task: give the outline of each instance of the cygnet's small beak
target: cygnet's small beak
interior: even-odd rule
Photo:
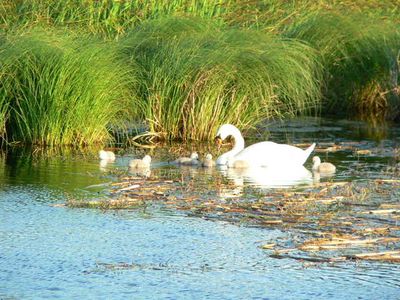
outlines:
[[[220,149],[222,144],[222,140],[220,136],[216,136],[218,137],[214,137],[216,138],[214,139],[216,144],[217,144],[218,150]]]

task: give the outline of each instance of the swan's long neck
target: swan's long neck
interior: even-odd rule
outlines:
[[[240,132],[238,131],[237,133],[236,131],[231,134],[233,136],[234,140],[234,147],[229,151],[232,155],[236,155],[238,153],[242,150],[243,150],[245,145],[244,140]]]
[[[234,144],[233,148],[229,151],[223,154],[224,157],[229,158],[234,156],[244,149],[245,145],[244,140],[239,130],[235,130],[230,133],[234,140]]]
[[[231,128],[227,136],[231,135],[232,136],[234,140],[234,144],[233,148],[229,151],[223,154],[217,158],[216,163],[219,165],[226,165],[229,159],[233,157],[237,154],[244,149],[245,143],[244,145],[244,140],[240,132],[237,128]]]

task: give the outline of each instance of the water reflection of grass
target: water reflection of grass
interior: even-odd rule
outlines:
[[[61,148],[58,149],[53,147],[46,148],[38,147],[31,148],[21,147],[10,147],[7,152],[0,152],[0,160],[1,166],[0,181],[4,184],[34,184],[42,186],[49,186],[71,192],[77,189],[82,189],[93,184],[103,182],[97,177],[98,169],[98,165],[89,162],[94,158],[97,160],[97,149],[89,148],[85,149]]]

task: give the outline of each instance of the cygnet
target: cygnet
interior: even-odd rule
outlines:
[[[314,156],[313,159],[313,165],[312,169],[314,172],[325,173],[335,173],[336,169],[336,167],[331,163],[325,162],[321,163],[321,159],[317,156]]]
[[[108,161],[111,162],[109,161],[114,161],[116,157],[115,158],[115,154],[111,151],[100,150],[99,152],[99,156],[100,160]]]
[[[182,165],[198,165],[199,163],[198,156],[197,152],[192,152],[191,156],[189,157],[181,157],[175,160],[174,163]]]
[[[136,159],[130,160],[129,164],[129,168],[132,169],[142,169],[149,168],[151,163],[151,158],[149,155],[145,155],[142,159]]]
[[[202,166],[205,167],[214,167],[216,164],[214,160],[213,162],[212,156],[209,152],[205,157],[205,158],[202,162]]]

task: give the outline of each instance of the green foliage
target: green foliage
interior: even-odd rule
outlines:
[[[2,0],[0,4],[0,70],[0,137],[8,141],[21,141],[44,144],[82,144],[110,140],[109,129],[128,115],[146,121],[151,131],[168,139],[188,139],[201,140],[211,138],[217,127],[226,122],[234,123],[244,128],[253,126],[265,118],[283,117],[310,111],[321,106],[324,113],[355,113],[394,119],[400,116],[399,38],[400,8],[396,0],[306,0],[302,1],[264,0],[257,1],[219,0],[196,1],[190,0],[158,1],[108,0],[57,1],[49,0]],[[96,37],[113,42],[101,43]],[[37,31],[38,26],[48,29]]]
[[[114,0],[84,0],[80,1],[72,0],[59,1],[49,0],[2,0],[0,3],[0,25],[7,29],[16,27],[30,27],[34,24],[48,25],[53,26],[65,26],[78,30],[83,30],[87,32],[99,34],[109,37],[119,36],[129,29],[148,19],[152,19],[164,16],[173,15],[181,15],[185,14],[194,16],[207,17],[213,17],[221,15],[225,12],[229,11],[235,1],[227,0],[196,1],[190,0],[158,1]]]
[[[0,84],[0,95],[3,102],[2,110],[8,111],[6,123],[8,141],[21,141],[36,144],[69,144],[80,145],[106,141],[111,139],[108,128],[119,120],[128,106],[127,102],[128,88],[130,80],[128,71],[117,61],[111,46],[83,37],[76,38],[59,33],[55,34],[48,31],[34,31],[23,35],[17,35],[1,45],[0,52],[1,77]]]
[[[291,37],[307,41],[318,50],[321,56],[325,71],[325,98],[324,107],[328,112],[337,111],[352,113],[356,112],[372,114],[386,113],[388,117],[396,117],[399,112],[400,101],[397,89],[400,83],[398,58],[400,49],[400,37],[398,29],[392,22],[384,22],[375,18],[357,14],[345,15],[318,12],[310,15],[301,22],[292,27],[287,34]]]
[[[219,126],[224,123],[240,124],[241,128],[255,125],[264,119],[292,115],[315,108],[320,97],[319,76],[320,67],[314,52],[311,48],[298,41],[283,39],[277,36],[252,30],[239,30],[220,27],[197,19],[168,18],[148,22],[128,36],[124,42],[124,53],[143,69],[139,76],[140,88],[143,103],[142,108],[143,114],[150,123],[152,131],[162,133],[167,139],[210,139]]]

